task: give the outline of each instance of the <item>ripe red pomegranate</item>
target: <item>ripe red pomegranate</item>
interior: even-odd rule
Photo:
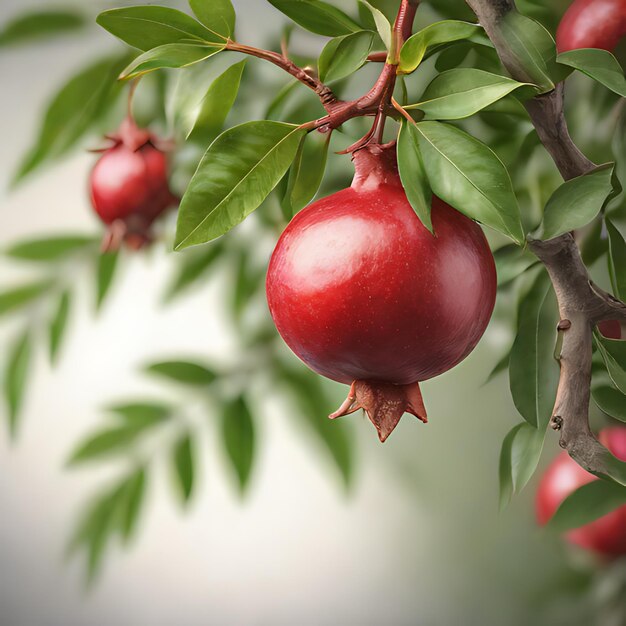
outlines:
[[[149,242],[151,225],[168,207],[178,201],[169,190],[167,158],[163,151],[157,148],[158,139],[147,130],[139,128],[130,117],[124,121],[116,134],[107,136],[114,144],[105,149],[93,169],[90,178],[90,191],[93,206],[100,219],[109,227],[103,245],[104,249],[117,249],[123,240],[129,247],[137,249]]]
[[[610,339],[622,339],[622,328],[621,323],[617,320],[606,320],[602,321],[598,324],[598,329],[602,335]]]
[[[566,452],[562,452],[554,461],[543,476],[539,486],[536,501],[536,513],[539,524],[545,525],[554,514],[563,500],[578,488],[598,478],[587,472],[576,463]],[[610,513],[582,527],[569,531],[565,536],[568,541],[607,557],[615,557],[626,555],[626,504]],[[598,438],[609,450],[612,454],[621,460],[626,462],[626,426],[617,426],[602,430]]]
[[[584,48],[595,48],[604,49],[609,51],[613,50],[619,41],[626,33],[626,0],[574,0],[563,16],[556,33],[557,51],[562,52]]]
[[[480,226],[435,197],[431,213],[435,237],[423,226],[408,201],[399,178],[393,149],[373,145],[354,154],[356,174],[351,187],[318,201],[297,214],[280,237],[269,264],[266,287],[269,308],[279,333],[297,356],[314,371],[333,380],[352,385],[347,399],[331,419],[364,408],[384,442],[406,410],[426,422],[426,415],[418,383],[438,375],[455,366],[471,352],[483,334],[492,314],[497,287],[494,260]]]

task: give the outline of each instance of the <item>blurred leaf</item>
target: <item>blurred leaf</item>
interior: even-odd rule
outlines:
[[[70,301],[71,295],[70,291],[66,291],[61,294],[57,307],[50,324],[49,331],[49,336],[50,358],[52,363],[55,363],[67,326],[69,314]]]
[[[73,77],[56,93],[46,111],[36,142],[22,162],[13,180],[14,184],[20,181],[27,175],[46,162],[59,158],[68,152],[103,115],[112,106],[122,86],[115,80],[121,70],[128,62],[128,54],[123,55],[99,60],[83,69]]]
[[[548,275],[542,271],[523,300],[520,307],[518,332],[510,355],[509,375],[511,392],[516,408],[529,424],[543,432],[549,423],[554,403],[558,381],[558,367],[554,359],[554,348],[557,337],[556,328],[558,320],[558,312],[555,298]]]
[[[602,385],[594,385],[592,388],[592,396],[597,406],[606,414],[619,420],[626,422],[626,395],[621,392],[617,389],[610,385],[606,384]]]
[[[510,177],[504,165],[490,148],[478,140],[453,126],[439,122],[419,122],[415,126],[419,134],[418,141],[423,164],[425,168],[431,188],[436,195],[467,216],[493,228],[521,244],[524,238],[517,200],[514,194]]]
[[[494,259],[496,264],[498,288],[504,287],[510,283],[529,269],[538,263],[538,259],[534,255],[514,244],[510,244],[498,249],[494,253]]]
[[[580,487],[565,499],[547,525],[549,529],[559,533],[578,528],[603,516],[626,503],[626,488],[613,482],[602,480],[596,480]]]
[[[166,301],[170,301],[177,297],[189,287],[205,276],[207,272],[212,266],[223,250],[221,242],[214,242],[209,246],[196,250],[186,252],[183,258],[183,261],[177,275],[172,282],[167,291],[165,297]]]
[[[288,99],[302,84],[297,80],[288,83],[281,88],[276,94],[268,106],[263,117],[266,119],[281,121],[279,115],[280,110]]]
[[[609,247],[608,264],[611,281],[614,295],[621,300],[626,300],[626,242],[621,234],[609,219],[605,219],[608,236]]]
[[[500,457],[500,466],[499,470],[500,480],[500,510],[506,508],[514,492],[519,493],[529,481],[537,467],[543,447],[545,431],[540,431],[526,423],[521,423],[513,428],[504,439]]]
[[[614,165],[610,163],[599,167],[586,174],[564,182],[552,195],[546,205],[541,230],[541,238],[545,240],[551,239],[570,231],[583,227],[594,219],[599,213],[607,198],[613,189],[611,181]]]
[[[134,6],[124,8],[112,9],[99,14],[96,20],[99,25],[129,45],[144,51],[168,44],[181,43],[212,43],[223,44],[225,38],[211,31],[190,16],[178,10],[160,6]]]
[[[185,361],[166,361],[149,365],[145,370],[146,372],[167,378],[180,383],[197,386],[206,386],[211,384],[216,378],[216,374],[201,364]]]
[[[608,339],[602,336],[599,332],[595,331],[594,336],[595,343],[599,351],[606,366],[609,376],[617,388],[624,394],[626,394],[626,341]]]
[[[193,491],[195,466],[193,445],[190,434],[186,434],[176,442],[172,451],[172,463],[177,490],[181,498],[183,503],[189,502]]]
[[[598,217],[594,222],[591,228],[583,236],[582,241],[578,244],[581,250],[581,254],[584,264],[588,267],[592,265],[600,258],[608,253],[608,241],[604,234],[604,221]]]
[[[123,485],[123,497],[119,513],[119,523],[123,539],[127,541],[131,538],[136,528],[145,495],[146,479],[146,473],[144,468],[140,468],[129,476]]]
[[[61,236],[57,237],[24,241],[13,245],[5,250],[5,254],[9,257],[25,261],[46,262],[50,262],[62,260],[80,250],[94,245],[95,240],[91,237],[81,236]]]
[[[468,68],[460,68],[446,71],[440,74],[431,82],[422,95],[419,103],[407,105],[406,109],[418,109],[424,112],[425,119],[434,120],[439,119],[444,120],[461,119],[470,116],[487,107],[517,89],[528,85],[502,76],[476,69]]]
[[[212,83],[204,97],[198,105],[198,110],[189,128],[186,132],[186,139],[206,144],[214,139],[221,131],[238,94],[244,68],[246,64],[246,59],[231,66]]]
[[[222,433],[224,448],[231,464],[237,476],[241,491],[244,492],[249,482],[256,449],[254,424],[250,410],[244,397],[240,396],[224,406],[222,422]]]
[[[259,206],[283,176],[294,158],[300,141],[306,131],[293,125],[269,121],[247,122],[228,130],[215,140],[205,154],[182,199],[178,215],[178,223],[175,248],[178,250],[192,245],[205,243],[227,232]]]
[[[431,215],[432,194],[422,160],[419,148],[419,134],[415,126],[407,120],[402,120],[397,143],[397,159],[400,178],[408,199],[415,212],[424,226],[433,234]]]
[[[241,250],[237,258],[235,279],[233,285],[232,309],[236,320],[240,319],[247,304],[263,283],[263,278],[264,272],[260,272],[252,266],[250,254],[248,250]]]
[[[383,12],[371,4],[366,0],[359,0],[359,3],[366,6],[370,11],[378,33],[388,51],[391,51],[392,45],[392,28],[391,24]]]
[[[361,27],[344,12],[321,0],[268,0],[272,5],[302,27],[314,33],[325,36],[334,37],[344,35],[361,30]]]
[[[210,45],[174,43],[164,45],[148,50],[132,61],[121,73],[120,79],[128,80],[144,75],[149,72],[165,68],[184,68],[204,60],[224,50],[224,45]]]
[[[324,82],[330,82],[347,77],[363,66],[366,62],[374,41],[374,33],[367,31],[360,31],[332,39],[325,46],[319,58],[319,78]]]
[[[290,169],[286,194],[282,201],[282,207],[286,218],[289,219],[313,200],[319,189],[325,173],[330,137],[330,133],[324,135],[318,132],[312,132],[303,137]]]
[[[498,362],[493,368],[486,379],[484,385],[488,384],[490,382],[499,374],[507,370],[509,366],[510,356],[510,349]]]
[[[98,258],[97,271],[97,282],[96,309],[100,310],[109,292],[112,285],[119,257],[119,253],[115,252],[102,253]]]
[[[559,64],[565,65],[573,68],[585,74],[619,95],[626,98],[626,81],[622,67],[614,56],[609,51],[600,49],[590,48],[566,51],[558,55],[557,60]]]
[[[131,427],[127,425],[108,429],[100,431],[84,440],[73,452],[68,461],[68,465],[76,465],[101,459],[114,453],[125,452],[135,443],[140,436],[146,430],[147,426],[143,426],[139,427],[133,424]]]
[[[0,47],[49,38],[80,29],[85,23],[84,17],[79,13],[67,10],[45,10],[21,15],[6,24],[0,32]]]
[[[400,57],[399,71],[403,73],[411,73],[419,66],[429,48],[442,44],[471,38],[484,31],[480,25],[454,20],[445,20],[431,24],[413,35],[403,44]]]
[[[189,0],[189,3],[194,13],[200,21],[203,24],[211,31],[225,38],[229,38],[234,39],[236,16],[233,6],[230,0]]]
[[[297,370],[284,366],[281,362],[276,362],[276,373],[280,382],[285,383],[289,388],[299,408],[296,414],[305,420],[328,451],[340,472],[346,485],[350,485],[353,475],[354,462],[351,442],[346,426],[337,422],[332,422],[326,417],[336,408],[331,405],[323,388],[317,376],[302,370]]]
[[[163,422],[171,416],[171,410],[169,406],[163,404],[142,402],[106,406],[106,411],[114,414],[125,422],[125,426],[142,429],[157,425]]]
[[[8,314],[20,309],[31,303],[48,290],[50,286],[49,282],[39,282],[8,290],[10,291],[0,292],[0,316]]]
[[[4,378],[4,393],[8,410],[9,426],[9,430],[12,437],[16,436],[19,415],[23,402],[31,357],[32,345],[32,339],[27,331],[9,349]]]

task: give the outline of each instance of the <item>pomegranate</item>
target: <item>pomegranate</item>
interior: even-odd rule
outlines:
[[[563,16],[556,33],[557,51],[562,52],[584,48],[597,48],[612,51],[626,32],[626,0],[574,0]]]
[[[539,524],[545,525],[554,514],[564,499],[581,486],[598,479],[579,466],[566,452],[562,452],[550,466],[540,482],[536,500],[536,513]],[[626,554],[626,504],[587,525],[567,532],[565,536],[570,543],[580,546],[607,557],[617,557]],[[618,426],[605,429],[599,434],[599,439],[619,460],[626,461],[626,426]]]
[[[397,170],[394,149],[376,145],[354,153],[356,174],[351,187],[315,202],[295,216],[281,236],[270,260],[266,285],[269,308],[279,333],[295,354],[315,372],[341,383],[352,384],[348,398],[331,419],[364,408],[383,442],[389,436],[406,410],[426,422],[426,413],[418,384],[451,369],[470,353],[484,333],[495,305],[496,277],[494,261],[483,232],[477,224],[435,197],[432,204],[433,236],[419,220],[406,197]]]
[[[157,148],[158,139],[147,130],[139,128],[129,116],[123,123],[116,134],[107,136],[114,144],[105,149],[93,169],[90,178],[90,190],[93,207],[100,218],[108,227],[103,246],[106,250],[117,249],[123,240],[130,248],[139,249],[151,240],[150,229],[155,219],[177,200],[169,190],[167,159],[163,151]]]
[[[622,338],[622,328],[621,323],[617,320],[607,320],[601,321],[598,325],[598,329],[602,335],[610,339],[616,339],[618,340]]]

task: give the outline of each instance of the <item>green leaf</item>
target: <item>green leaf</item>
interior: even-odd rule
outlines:
[[[418,109],[424,112],[426,119],[461,119],[470,116],[487,107],[519,88],[527,85],[502,76],[476,69],[466,68],[459,68],[446,71],[438,75],[429,85],[421,97],[421,102],[404,107],[410,109]]]
[[[302,27],[316,34],[331,37],[335,37],[362,30],[360,26],[344,12],[329,4],[320,0],[268,0],[272,5]]]
[[[194,13],[201,23],[205,25],[209,30],[218,34],[225,38],[229,38],[234,39],[236,16],[231,0],[189,0],[189,3]]]
[[[238,93],[246,60],[233,65],[213,81],[204,97],[198,104],[197,110],[193,112],[193,119],[186,134],[188,140],[206,144],[210,143],[221,132],[227,117],[234,103]]]
[[[106,411],[111,413],[122,420],[125,425],[133,428],[144,429],[161,424],[171,416],[171,409],[166,405],[154,403],[140,402],[126,404],[112,405],[106,408]]]
[[[318,61],[320,81],[330,82],[347,77],[363,66],[366,62],[374,41],[375,35],[369,31],[361,31],[332,39],[323,49]]]
[[[233,401],[225,405],[223,412],[222,425],[222,433],[224,448],[237,478],[241,491],[244,492],[249,482],[255,453],[255,432],[253,420],[247,403],[241,395]]]
[[[12,258],[26,261],[43,262],[52,262],[62,260],[76,252],[92,246],[95,242],[94,238],[83,236],[61,236],[57,237],[24,241],[13,245],[5,250],[5,254]]]
[[[614,168],[614,164],[606,164],[595,169],[588,173],[565,182],[554,192],[546,204],[541,230],[541,238],[545,240],[551,239],[570,231],[583,227],[594,219],[599,213],[607,198],[613,189],[611,181]]]
[[[121,426],[100,431],[89,437],[80,444],[72,453],[67,463],[73,466],[88,462],[96,461],[115,453],[127,452],[130,447],[134,445],[141,435],[146,431],[148,427],[155,424],[138,425],[134,424]]]
[[[9,428],[12,437],[16,437],[19,414],[22,407],[26,385],[32,350],[31,346],[32,342],[28,331],[18,339],[9,349],[4,378],[4,393],[8,410]]]
[[[497,377],[497,375],[504,371],[508,370],[510,358],[510,350],[505,353],[492,369],[486,379],[483,385],[487,384]]]
[[[609,248],[608,263],[610,276],[614,295],[623,301],[626,301],[626,242],[621,234],[610,220],[605,220],[608,236]]]
[[[601,385],[594,385],[592,388],[592,396],[597,406],[605,413],[621,421],[626,422],[626,395],[607,383]]]
[[[559,54],[557,58],[557,63],[571,67],[585,74],[614,92],[626,98],[626,81],[622,67],[614,56],[607,50],[587,48],[568,51]]]
[[[599,332],[595,331],[594,336],[595,343],[601,355],[610,377],[617,388],[624,394],[626,394],[626,341],[609,339],[601,335]]]
[[[583,526],[603,516],[626,503],[626,488],[613,482],[602,480],[596,480],[584,485],[568,496],[561,504],[547,525],[549,529],[560,533]]]
[[[125,80],[132,79],[158,69],[169,68],[184,68],[204,60],[224,50],[224,45],[207,45],[174,43],[161,46],[148,50],[134,60],[123,71],[120,78]]]
[[[145,51],[165,45],[177,43],[209,43],[224,44],[224,37],[212,32],[190,16],[178,10],[160,6],[136,6],[109,10],[99,14],[96,20],[99,25],[132,47]]]
[[[440,198],[467,216],[493,228],[521,244],[524,238],[517,200],[514,194],[510,177],[504,165],[493,151],[483,143],[459,129],[448,124],[432,122],[419,122],[416,127],[419,134],[418,141],[423,164],[432,190]]]
[[[391,53],[393,43],[392,40],[392,28],[391,24],[385,15],[381,11],[365,0],[359,0],[359,3],[366,6],[371,13],[378,32],[387,50]]]
[[[322,182],[325,173],[330,137],[330,133],[324,135],[318,132],[313,132],[303,137],[290,170],[286,194],[282,202],[284,212],[287,217],[292,216],[307,205],[315,196]]]
[[[101,254],[98,258],[96,273],[97,273],[96,280],[97,285],[96,296],[96,309],[100,310],[111,288],[115,274],[119,257],[118,252],[108,252]]]
[[[237,255],[237,260],[235,266],[235,277],[233,282],[232,309],[235,320],[239,322],[247,305],[263,283],[264,272],[257,269],[253,265],[250,251],[246,249],[242,249]]]
[[[476,36],[484,31],[480,25],[454,20],[446,20],[431,24],[413,35],[405,42],[401,50],[399,69],[400,73],[411,73],[420,65],[428,49],[442,44],[469,39]]]
[[[144,468],[140,468],[130,475],[122,485],[122,492],[118,511],[120,531],[124,540],[127,541],[132,537],[137,526],[138,521],[145,495],[146,485],[146,473]]]
[[[516,426],[508,433],[503,442],[500,457],[499,469],[500,483],[500,510],[506,508],[514,492],[519,493],[528,482],[536,470],[543,448],[545,431],[540,431],[525,423],[521,423]]]
[[[186,434],[175,443],[172,453],[172,463],[177,491],[183,503],[188,503],[193,493],[195,466],[193,443],[190,434]]]
[[[55,363],[61,343],[66,331],[69,314],[70,301],[71,295],[70,291],[66,291],[61,294],[58,305],[50,323],[49,332],[49,336],[50,358],[52,363]]]
[[[38,298],[50,288],[50,284],[46,282],[37,282],[0,293],[0,316],[8,314],[21,309],[28,305]]]
[[[497,279],[498,289],[506,286],[533,266],[538,263],[538,259],[534,255],[514,244],[511,244],[498,249],[494,253],[494,257],[497,273]]]
[[[511,352],[509,369],[510,387],[515,406],[528,423],[542,432],[546,429],[552,413],[558,381],[558,367],[554,358],[554,352],[558,314],[555,298],[548,275],[542,271],[538,276],[522,302],[520,307],[518,332]]]
[[[36,142],[22,162],[12,182],[16,183],[46,162],[59,158],[68,152],[84,136],[112,105],[120,91],[121,87],[116,80],[121,70],[128,62],[128,54],[121,57],[109,58],[92,63],[69,80],[56,94],[47,108]]]
[[[152,364],[145,368],[146,373],[155,374],[177,382],[195,386],[206,386],[211,384],[216,378],[216,374],[204,366],[195,362],[183,361],[166,361]]]
[[[206,275],[207,271],[212,267],[216,259],[221,255],[223,248],[219,242],[215,242],[209,246],[203,247],[202,249],[190,250],[183,255],[183,261],[180,268],[168,289],[164,299],[168,302],[178,296]]]
[[[397,156],[400,178],[409,201],[423,225],[433,234],[433,229],[431,217],[431,208],[432,196],[419,148],[419,133],[414,125],[406,120],[402,120],[397,143]]]
[[[271,121],[247,122],[228,130],[218,137],[206,152],[184,195],[180,205],[175,246],[177,250],[196,244],[206,243],[226,233],[259,206],[284,175],[294,158],[300,141],[306,131],[297,126]]]
[[[21,15],[7,23],[0,32],[0,47],[10,45],[44,39],[65,34],[80,29],[85,23],[84,17],[79,13],[66,10],[46,10]]]

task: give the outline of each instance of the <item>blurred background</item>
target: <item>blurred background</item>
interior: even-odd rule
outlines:
[[[93,265],[74,262],[54,267],[55,277],[72,286],[73,300],[68,331],[55,368],[49,364],[43,338],[34,349],[17,438],[0,428],[0,625],[9,626],[135,625],[140,624],[316,625],[589,624],[597,588],[589,585],[595,565],[535,526],[532,500],[537,478],[502,513],[498,513],[498,458],[503,436],[520,420],[510,398],[506,374],[482,385],[511,342],[510,298],[502,294],[492,325],[474,354],[451,372],[422,386],[431,422],[426,426],[406,415],[388,442],[381,446],[370,423],[359,414],[328,427],[341,430],[343,439],[338,445],[301,417],[302,410],[278,389],[259,357],[253,339],[268,321],[262,290],[252,294],[237,323],[232,309],[233,263],[225,261],[166,306],[163,295],[182,261],[171,250],[172,217],[164,226],[162,239],[146,252],[121,255],[116,279],[99,314],[95,315]],[[35,140],[47,101],[60,85],[89,61],[123,48],[92,22],[97,12],[117,5],[103,1],[74,4],[94,25],[51,39],[0,48],[0,137],[0,248],[25,239],[71,233],[98,237],[101,231],[89,204],[86,180],[96,157],[85,150],[102,145],[94,133],[70,153],[11,189],[11,181],[22,157]],[[66,461],[79,442],[103,425],[103,406],[136,399],[169,402],[185,409],[176,417],[192,432],[196,463],[194,494],[184,507],[173,495],[168,443],[157,438],[150,444],[150,473],[137,532],[127,548],[111,541],[97,579],[86,589],[83,560],[66,557],[66,545],[87,501],[117,476],[126,459],[118,457],[74,470]],[[220,440],[220,403],[141,372],[148,363],[176,359],[194,360],[237,375],[246,370],[245,393],[255,419],[256,451],[249,484],[242,496]],[[278,12],[263,0],[236,0],[239,40],[258,46],[276,45],[283,20]],[[240,93],[240,118],[258,118],[284,80],[278,70],[262,68],[258,80]],[[254,239],[254,259],[261,271],[270,255],[276,231],[258,217],[236,229],[233,258]],[[0,345],[4,354],[28,317],[34,328],[49,313],[43,304],[0,325]],[[551,164],[539,155],[531,168],[537,196],[526,200],[539,204],[559,183]],[[5,289],[41,275],[41,268],[1,258],[0,283]],[[45,0],[2,0],[1,26],[19,14],[59,5]],[[443,15],[467,17],[462,3],[436,3],[419,11],[423,25]],[[346,158],[336,157],[324,187],[325,193],[349,182],[350,168]],[[292,47],[304,56],[320,52],[313,37],[298,35]],[[594,131],[589,110],[575,112],[584,122],[576,127],[582,146]],[[557,438],[548,434],[541,466],[545,466],[558,452]],[[330,402],[340,403],[347,389],[331,384],[323,388]],[[371,82],[376,70],[365,69],[360,81],[345,88],[358,91]],[[555,3],[545,15],[552,29],[564,3]],[[578,77],[580,93],[592,96],[587,80]],[[116,110],[107,123],[113,129],[122,118]],[[150,101],[148,87],[137,103]],[[281,358],[299,368],[283,349]]]

